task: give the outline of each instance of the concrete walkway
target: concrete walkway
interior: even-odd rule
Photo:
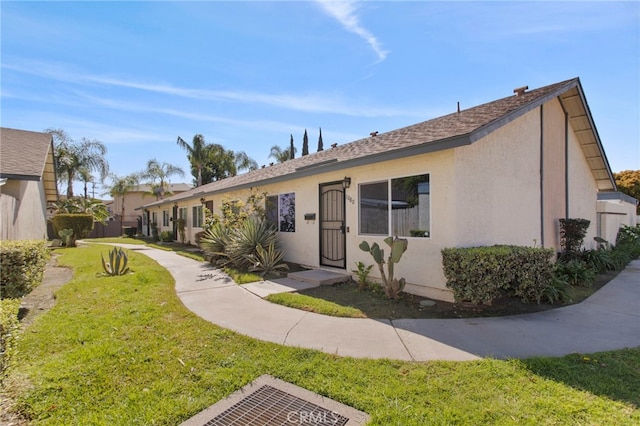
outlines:
[[[143,246],[121,245],[126,248],[138,251],[155,260],[172,274],[176,281],[176,292],[186,307],[204,319],[220,326],[254,338],[290,346],[316,349],[336,355],[366,358],[384,358],[419,361],[434,360],[473,360],[481,357],[508,358],[524,358],[534,356],[560,356],[572,353],[586,353],[640,346],[640,260],[634,261],[613,280],[582,303],[537,313],[505,317],[462,319],[416,319],[386,320],[338,318],[298,310],[270,303],[242,286],[237,285],[224,273],[210,266],[176,254]],[[278,283],[267,282],[253,286],[273,286]]]

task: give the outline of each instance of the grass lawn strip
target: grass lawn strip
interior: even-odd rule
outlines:
[[[207,322],[185,309],[175,294],[173,280],[169,273],[149,258],[133,251],[129,253],[133,274],[116,277],[101,277],[100,254],[104,247],[90,245],[61,251],[59,263],[75,268],[74,279],[57,292],[57,304],[51,311],[37,318],[20,338],[18,362],[6,384],[7,392],[19,394],[19,408],[37,424],[92,424],[96,425],[131,424],[176,425],[266,373],[369,413],[374,425],[475,424],[640,424],[640,349],[568,357],[502,361],[490,359],[470,362],[411,362],[341,358],[316,351],[282,346],[245,337]]]

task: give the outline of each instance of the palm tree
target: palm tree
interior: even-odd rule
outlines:
[[[54,156],[56,161],[56,172],[60,183],[66,182],[67,188],[67,197],[73,197],[73,182],[89,175],[96,170],[99,174],[102,181],[107,177],[109,169],[108,163],[104,157],[107,151],[106,146],[100,141],[93,139],[83,138],[78,142],[71,139],[65,131],[61,129],[48,129],[44,132],[51,133],[54,140],[55,148]]]
[[[164,199],[165,194],[169,193],[169,184],[168,179],[173,175],[178,175],[183,177],[185,174],[182,168],[173,165],[166,162],[160,163],[154,158],[148,161],[147,164],[146,169],[140,173],[140,178],[149,180],[154,193],[158,199]]]
[[[282,149],[279,145],[275,145],[271,147],[270,152],[269,158],[273,157],[279,163],[285,162],[291,158],[290,151],[287,147],[287,149]],[[295,148],[294,146],[294,150],[295,152]]]
[[[235,158],[235,164],[238,170],[245,170],[252,171],[258,169],[258,163],[247,155],[244,151],[240,151],[234,154]]]
[[[196,186],[202,186],[202,170],[203,166],[207,160],[206,144],[203,135],[197,133],[193,138],[191,146],[178,135],[177,144],[182,148],[186,150],[188,154],[188,158],[193,168],[197,169],[197,175],[195,176],[197,180]]]
[[[111,177],[112,183],[108,188],[108,192],[114,199],[117,197],[121,197],[121,206],[120,225],[122,229],[124,215],[125,215],[125,195],[132,190],[138,185],[139,181],[139,176],[136,174],[132,174],[122,177],[113,174],[109,176]]]

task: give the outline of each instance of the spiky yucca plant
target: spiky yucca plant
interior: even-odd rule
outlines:
[[[284,254],[281,250],[277,248],[275,243],[271,242],[266,249],[261,246],[257,246],[255,254],[248,255],[244,256],[253,264],[248,270],[252,272],[260,272],[261,277],[265,277],[268,274],[281,269],[288,270],[289,268],[287,264],[282,261]]]
[[[275,229],[270,226],[266,221],[255,217],[250,217],[243,222],[241,226],[231,232],[230,239],[225,249],[225,253],[236,268],[243,270],[247,270],[253,265],[247,258],[247,256],[257,255],[257,247],[266,248],[273,243],[276,249],[280,249]]]
[[[129,268],[127,266],[128,261],[128,257],[122,248],[116,247],[109,252],[109,262],[105,261],[104,257],[101,254],[102,264],[103,268],[108,275],[112,276],[116,276],[123,275],[129,272]]]

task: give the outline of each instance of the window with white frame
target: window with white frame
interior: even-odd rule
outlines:
[[[162,213],[162,226],[167,227],[169,226],[169,211],[165,210],[163,210]]]
[[[201,205],[197,206],[193,206],[192,209],[192,219],[193,221],[192,226],[195,227],[202,227],[202,222],[203,218],[202,215],[203,211]]]
[[[157,227],[158,223],[157,216],[157,212],[155,211],[153,212],[152,213],[152,218],[151,223],[156,225]]]
[[[184,223],[186,227],[187,221],[188,207],[180,207],[178,210],[178,218],[184,220]]]
[[[287,193],[278,195],[266,196],[265,211],[267,223],[269,224],[281,232],[295,232],[295,193]]]
[[[359,185],[359,233],[365,235],[371,235],[411,237],[430,237],[430,189],[429,174],[422,174]]]

